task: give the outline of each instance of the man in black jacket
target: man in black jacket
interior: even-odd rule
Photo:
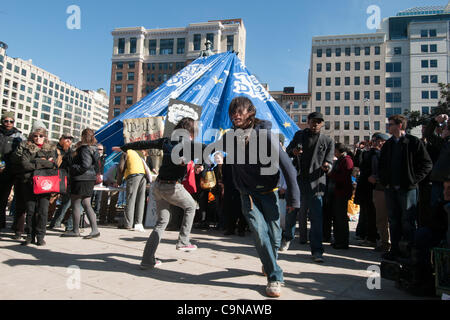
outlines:
[[[384,145],[381,151],[379,165],[380,182],[385,188],[386,199],[389,217],[391,240],[391,250],[382,257],[389,260],[395,260],[400,254],[399,244],[402,239],[406,241],[410,248],[414,240],[414,234],[416,230],[417,207],[418,197],[418,185],[430,172],[432,168],[432,162],[428,153],[422,141],[412,135],[406,134],[407,120],[403,115],[394,115],[389,118],[389,131],[392,136]]]
[[[18,129],[14,127],[15,117],[14,112],[6,112],[2,114],[0,128],[0,160],[2,164],[0,167],[0,229],[6,228],[6,213],[5,213],[9,195],[10,195],[12,187],[14,183],[14,177],[13,168],[11,167],[10,158],[11,154],[15,151],[20,144],[22,140],[26,140]]]

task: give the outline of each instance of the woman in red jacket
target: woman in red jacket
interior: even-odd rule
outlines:
[[[337,143],[335,146],[335,155],[338,160],[335,163],[333,169],[328,176],[335,182],[335,188],[332,203],[334,218],[334,237],[335,241],[333,245],[334,249],[349,249],[349,227],[347,211],[348,206],[348,202],[351,198],[353,189],[352,182],[352,174],[354,166],[352,159],[347,153],[347,149],[342,143]]]

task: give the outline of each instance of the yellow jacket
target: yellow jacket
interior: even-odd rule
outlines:
[[[128,150],[127,153],[126,162],[126,166],[123,179],[124,178],[126,180],[128,176],[138,174],[144,174],[146,173],[142,158],[140,156],[136,151],[132,150]]]

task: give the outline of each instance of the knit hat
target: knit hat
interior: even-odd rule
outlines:
[[[377,140],[381,140],[386,141],[390,139],[389,135],[382,133],[376,133],[373,135],[373,139]]]
[[[43,129],[47,130],[46,126],[45,125],[42,121],[38,120],[36,120],[33,124],[32,128],[31,133],[35,132],[39,129]]]
[[[5,118],[10,118],[14,120],[15,118],[15,113],[13,112],[4,112],[1,117],[1,121],[3,122],[3,120],[7,119]]]

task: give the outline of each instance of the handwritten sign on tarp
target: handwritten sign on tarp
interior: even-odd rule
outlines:
[[[202,109],[202,107],[197,105],[178,100],[170,99],[168,109],[168,114],[167,114],[164,133],[164,137],[171,138],[174,129],[180,120],[187,117],[192,119],[196,121],[200,120]]]
[[[164,129],[164,117],[151,117],[149,118],[127,119],[123,120],[124,131],[123,132],[125,144],[126,143],[141,141],[155,140],[159,139],[163,137]],[[161,165],[163,153],[162,150],[149,150],[149,155],[151,158],[154,167],[158,172]]]

